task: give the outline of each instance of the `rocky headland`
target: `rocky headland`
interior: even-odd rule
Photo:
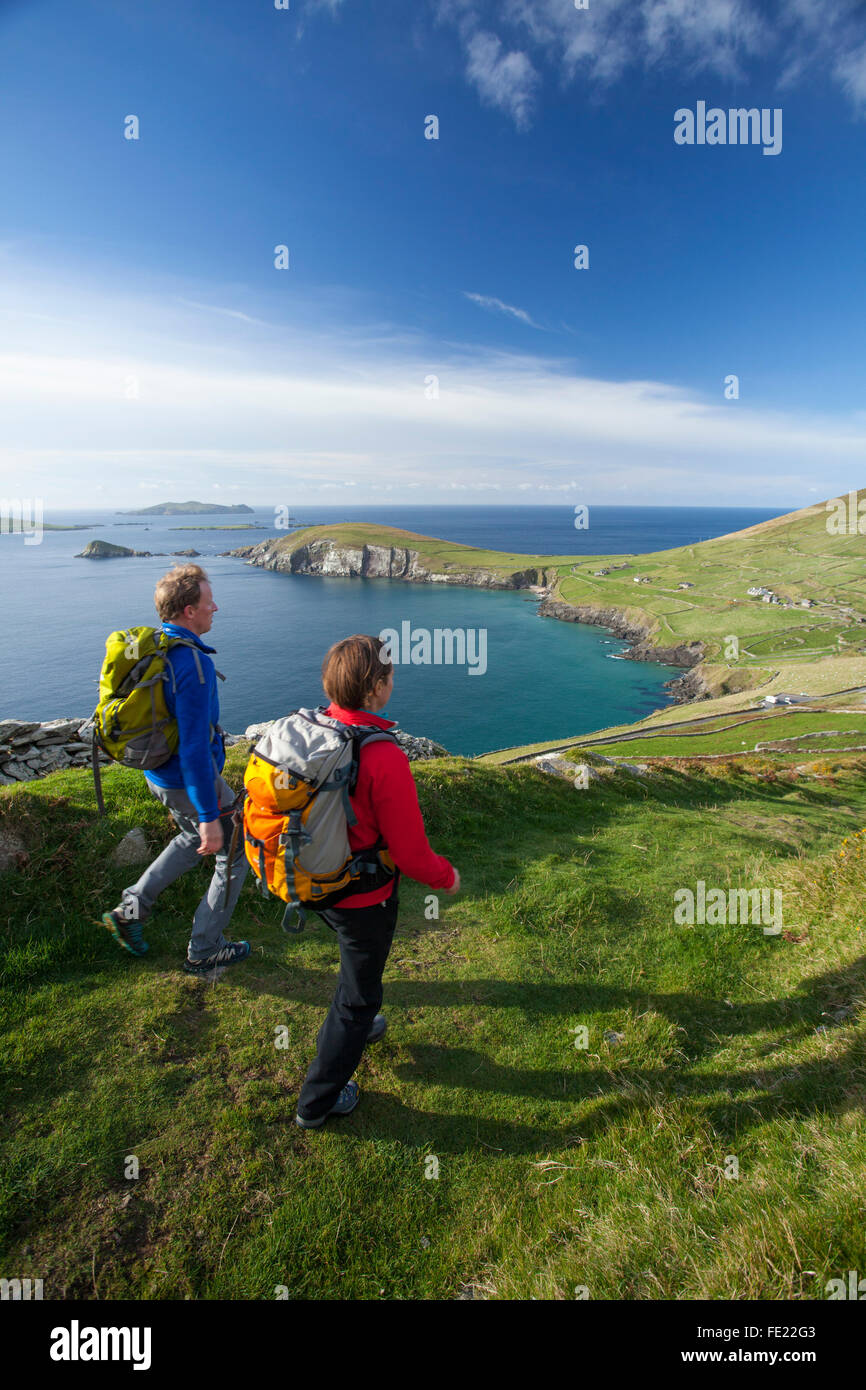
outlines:
[[[461,568],[456,561],[444,561],[441,569],[432,568],[423,563],[419,552],[409,547],[368,544],[351,545],[322,538],[287,550],[281,537],[234,549],[224,554],[246,560],[248,564],[285,573],[343,577],[385,578],[417,583],[436,583],[502,589],[524,589],[553,582],[556,576],[538,567],[517,570],[511,573],[499,573],[479,567]]]

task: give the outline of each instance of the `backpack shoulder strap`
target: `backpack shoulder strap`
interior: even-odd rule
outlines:
[[[353,747],[353,753],[350,773],[348,781],[348,793],[353,794],[356,789],[360,765],[360,757],[361,749],[370,743],[385,741],[395,744],[399,747],[399,743],[392,732],[376,728],[372,726],[344,726],[349,729]]]
[[[167,637],[166,644],[166,651],[175,646],[183,646],[191,648],[200,684],[206,684],[206,678],[203,672],[198,644],[189,639],[173,637]],[[225,676],[217,670],[216,674],[224,681]],[[174,674],[172,669],[172,681],[174,689]]]

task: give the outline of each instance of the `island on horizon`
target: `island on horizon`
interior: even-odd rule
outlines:
[[[254,509],[244,504],[224,504],[206,503],[192,500],[184,502],[167,502],[144,508],[117,511],[115,515],[134,515],[147,516],[201,514],[252,514]]]

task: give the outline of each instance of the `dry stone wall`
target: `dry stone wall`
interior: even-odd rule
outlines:
[[[0,720],[0,785],[31,781],[48,773],[68,768],[89,766],[91,759],[91,724],[90,717],[56,719],[44,722],[32,721]],[[398,741],[410,760],[421,760],[449,755],[443,747],[429,739],[395,731]],[[226,741],[229,746],[239,743],[252,743],[270,726],[266,723],[249,726],[244,735],[226,735]],[[100,762],[106,765],[110,760],[100,752]]]

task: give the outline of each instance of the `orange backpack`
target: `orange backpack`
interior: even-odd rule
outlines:
[[[394,878],[397,871],[381,837],[370,847],[351,851],[347,826],[357,823],[349,798],[356,786],[361,748],[370,741],[397,741],[391,733],[377,727],[347,725],[325,714],[323,705],[316,710],[300,709],[270,725],[253,750],[245,772],[244,834],[246,855],[264,896],[276,896],[287,904],[281,925],[287,932],[303,931],[307,906],[319,911],[334,905],[346,896],[371,891]],[[291,926],[292,915],[297,915],[298,925]]]

